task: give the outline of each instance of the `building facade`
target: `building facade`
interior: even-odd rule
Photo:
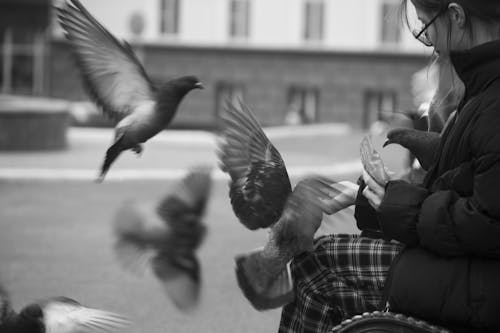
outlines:
[[[218,46],[235,45],[262,48],[285,48],[345,50],[360,52],[367,51],[393,50],[399,52],[422,53],[425,49],[406,30],[398,13],[401,0],[213,0],[81,0],[92,14],[116,35],[129,40],[139,40],[146,43]],[[55,34],[60,35],[62,30],[55,24]],[[56,4],[64,0],[56,0]]]
[[[400,24],[397,12],[399,0],[110,0],[82,0],[85,6],[116,36],[131,42],[153,79],[160,81],[188,74],[197,75],[208,89],[191,93],[182,104],[173,124],[179,126],[213,127],[217,125],[217,117],[226,99],[241,97],[246,101],[264,125],[278,125],[286,123],[344,122],[358,128],[365,128],[372,122],[395,110],[413,108],[410,83],[411,75],[429,62],[425,49]],[[68,46],[57,25],[53,25],[47,69],[48,81],[43,90],[44,95],[75,100],[85,100],[86,96]]]

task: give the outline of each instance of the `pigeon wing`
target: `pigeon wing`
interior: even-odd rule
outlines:
[[[155,254],[156,249],[165,247],[170,234],[170,229],[164,225],[164,223],[156,213],[154,204],[142,203],[130,200],[126,200],[121,205],[115,214],[114,225],[114,232],[116,239],[114,247],[118,260],[124,268],[134,273],[141,274],[145,272],[149,265],[150,261]]]
[[[153,271],[161,283],[166,294],[172,301],[177,308],[183,311],[188,311],[194,308],[198,303],[201,286],[201,271],[199,262],[193,252],[187,252],[182,255],[180,254],[173,256],[169,253],[161,253],[153,259]]]
[[[291,191],[291,186],[285,164],[279,152],[267,137],[249,107],[241,101],[237,103],[229,101],[222,115],[222,138],[218,153],[222,170],[230,175],[231,179],[230,186],[230,195],[233,211],[242,223],[249,229],[266,228],[276,221],[280,216],[287,198]]]
[[[199,261],[195,255],[195,251],[203,241],[206,233],[206,226],[202,223],[201,219],[205,211],[211,187],[210,167],[198,167],[192,169],[159,204],[157,208],[158,215],[170,228],[172,232],[171,242],[175,245],[160,251],[152,260],[153,271],[161,283],[165,292],[179,310],[186,311],[190,310],[198,304],[201,282],[201,271]]]
[[[72,47],[82,74],[84,82],[91,96],[107,115],[113,119],[120,119],[132,112],[137,105],[146,102],[154,101],[154,89],[145,71],[128,43],[119,41],[90,14],[78,0],[66,0],[65,5],[57,9],[59,22],[63,28]]]
[[[174,186],[171,192],[162,199],[157,208],[157,212],[162,219],[168,224],[174,223],[181,216],[188,214],[201,218],[205,212],[211,189],[211,167],[199,166],[191,169],[183,179]]]
[[[202,166],[194,168],[179,182],[174,187],[171,192],[161,200],[156,209],[157,214],[172,232],[172,241],[176,247],[180,247],[191,251],[199,247],[206,235],[206,227],[202,220],[205,211],[211,188],[211,183],[210,168]]]
[[[75,301],[65,298],[57,298],[47,301],[43,307],[44,321],[46,329],[46,333],[62,333],[85,332],[91,332],[95,333],[102,332],[114,332],[131,324],[126,318],[118,314],[106,311],[84,307]]]

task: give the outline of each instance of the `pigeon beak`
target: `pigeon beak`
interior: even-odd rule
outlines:
[[[385,147],[393,142],[390,141],[390,139],[387,139],[383,144],[382,147]]]
[[[197,82],[195,85],[195,88],[200,89],[204,89],[204,87],[202,83],[201,82]]]

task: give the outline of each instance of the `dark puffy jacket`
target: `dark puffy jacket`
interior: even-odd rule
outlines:
[[[386,187],[386,194],[376,214],[359,194],[356,209],[357,222],[360,229],[381,229],[385,237],[397,240],[407,245],[405,249],[394,261],[386,285],[387,298],[391,309],[450,326],[459,327],[465,325],[483,330],[500,332],[500,40],[481,45],[466,51],[453,53],[450,58],[466,88],[465,96],[455,115],[443,132],[438,153],[422,186],[413,185],[403,181],[390,181]]]

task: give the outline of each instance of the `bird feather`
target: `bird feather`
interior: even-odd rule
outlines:
[[[174,257],[160,254],[153,259],[153,270],[156,276],[162,285],[164,291],[167,295],[180,310],[187,311],[193,309],[198,302],[201,286],[201,271],[199,261],[193,252],[186,255]]]
[[[113,119],[120,119],[131,113],[138,104],[154,100],[155,92],[153,86],[144,69],[129,44],[124,41],[120,41],[115,37],[88,12],[79,0],[67,0],[64,6],[57,8],[59,22],[64,29],[67,37],[71,43],[78,64],[82,71],[85,84],[96,103],[101,106],[104,112]]]
[[[161,283],[164,290],[178,308],[184,311],[190,309],[197,303],[201,281],[200,264],[194,252],[202,242],[206,233],[206,226],[202,223],[201,219],[205,211],[211,187],[210,167],[195,167],[180,181],[173,188],[158,204],[150,204],[131,202],[124,202],[116,214],[115,231],[118,239],[115,248],[122,264],[129,264],[141,259],[148,252],[149,263],[155,275]]]
[[[80,332],[86,329],[87,332],[112,332],[125,327],[130,324],[128,319],[118,314],[110,312],[85,307],[74,301],[67,299],[54,299],[46,302],[45,306],[43,306],[44,320],[46,333],[69,333]]]
[[[167,223],[175,223],[176,218],[180,215],[185,214],[193,214],[197,217],[201,217],[204,213],[211,188],[211,168],[206,166],[199,166],[193,168],[182,180],[175,185],[171,191],[159,204],[157,208],[157,212],[162,219]]]
[[[252,111],[239,99],[237,102],[228,102],[224,111],[221,116],[222,124],[222,138],[219,142],[218,153],[221,169],[229,174],[231,178],[230,187],[230,197],[233,210],[241,223],[251,230],[267,227],[276,221],[280,216],[287,197],[291,192],[291,186],[285,164],[280,154],[265,134]]]

